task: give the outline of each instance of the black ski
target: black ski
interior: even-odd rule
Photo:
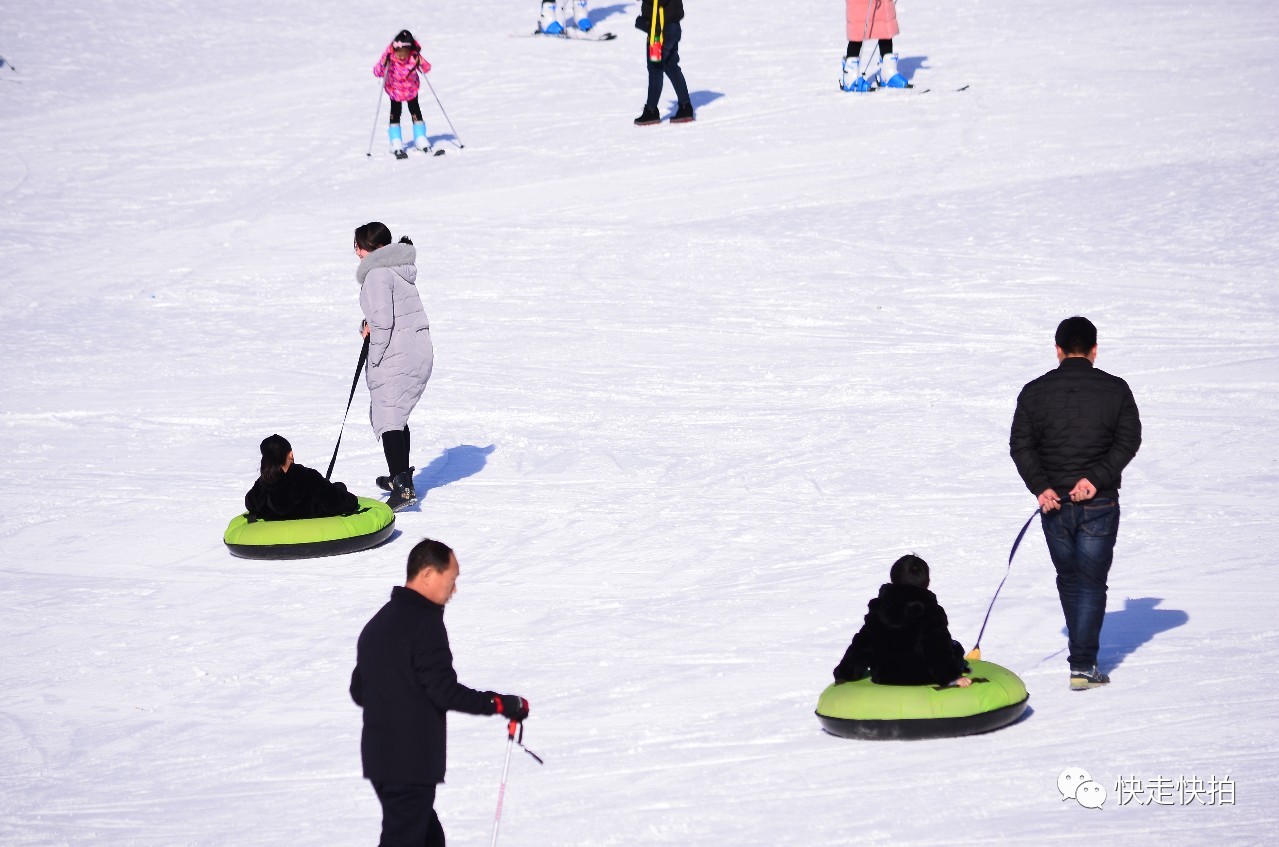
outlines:
[[[442,148],[428,148],[422,152],[429,157],[437,157],[445,155],[446,150]],[[394,156],[397,160],[404,160],[410,158],[407,149],[401,149],[396,151],[392,151]]]

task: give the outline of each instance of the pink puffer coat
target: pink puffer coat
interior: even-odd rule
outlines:
[[[391,99],[400,102],[406,102],[417,97],[420,85],[417,73],[428,73],[432,67],[420,53],[420,45],[414,41],[414,47],[407,59],[401,62],[395,55],[393,47],[389,45],[373,69],[374,76],[385,78],[384,86]]]
[[[895,10],[895,0],[846,0],[846,18],[847,40],[857,42],[896,37],[899,31]],[[867,21],[868,9],[871,3],[875,3],[875,9],[867,32]]]

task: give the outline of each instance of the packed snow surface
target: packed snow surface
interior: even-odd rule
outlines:
[[[616,41],[580,44],[534,38],[535,0],[475,5],[151,0],[9,2],[1,23],[0,144],[0,840],[5,845],[352,845],[377,841],[379,806],[359,767],[360,713],[346,694],[358,631],[401,580],[409,546],[429,535],[456,548],[463,572],[447,618],[461,680],[531,700],[525,743],[547,761],[513,758],[500,831],[502,845],[866,845],[1111,843],[1262,844],[1279,820],[1279,630],[1273,608],[1279,587],[1279,375],[1279,5],[1258,0],[900,1],[898,51],[914,92],[844,95],[836,86],[845,40],[842,3],[689,2],[681,51],[698,121],[636,129],[646,78],[636,2],[595,5],[593,20]],[[927,742],[853,742],[823,734],[812,710],[892,560],[911,550],[927,559],[955,636],[970,647],[1033,503],[1006,452],[1019,387],[1054,366],[1052,329],[1070,314],[1087,314],[1100,328],[1098,366],[1129,380],[1141,410],[1146,440],[1128,472],[1101,659],[1114,684],[1085,694],[1068,691],[1061,613],[1039,529],[1027,533],[982,641],[984,656],[1019,673],[1032,694],[1026,718],[991,735]],[[352,229],[372,219],[413,238],[436,349],[436,372],[411,422],[420,507],[398,516],[399,537],[375,551],[306,561],[254,562],[228,556],[220,536],[256,474],[258,441],[284,433],[304,465],[326,467],[360,346]],[[488,844],[506,740],[500,719],[453,716],[440,813],[452,845]],[[434,68],[422,93],[429,135],[447,156],[391,158],[373,62],[402,27],[418,35]],[[368,497],[384,465],[359,387],[334,476]],[[1059,774],[1082,768],[1109,793],[1100,809],[1061,796]]]

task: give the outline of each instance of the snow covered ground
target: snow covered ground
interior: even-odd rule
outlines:
[[[899,3],[901,65],[928,94],[845,96],[834,85],[844,43],[842,3],[690,2],[681,55],[699,113],[695,125],[634,129],[645,81],[635,2],[596,5],[595,20],[616,42],[578,44],[509,37],[533,28],[534,0],[475,5],[50,0],[8,4],[1,37],[0,137],[0,843],[7,845],[344,845],[376,842],[379,805],[359,773],[359,712],[345,693],[358,631],[399,580],[411,541],[432,535],[457,548],[463,573],[447,618],[462,680],[531,699],[526,743],[547,760],[513,759],[500,843],[534,845],[1050,844],[1092,839],[1168,844],[1263,844],[1279,818],[1279,628],[1275,624],[1279,383],[1279,6],[1259,0]],[[1128,379],[1141,406],[1146,441],[1129,471],[1101,660],[1115,684],[1083,695],[1067,691],[1061,617],[1041,536],[1028,533],[982,642],[985,656],[1020,673],[1031,693],[1029,717],[992,735],[931,742],[856,743],[822,734],[812,709],[891,561],[908,550],[927,558],[957,638],[972,644],[1017,530],[1034,508],[1007,455],[1007,430],[1019,386],[1052,367],[1055,323],[1078,312],[1100,326],[1100,366]],[[259,563],[229,557],[220,536],[255,474],[258,440],[280,431],[309,466],[327,465],[359,347],[353,227],[375,218],[414,238],[437,354],[435,376],[412,422],[421,508],[399,516],[400,538],[377,551],[312,561]],[[400,27],[418,34],[463,149],[425,90],[429,132],[448,155],[397,162],[384,152],[385,102],[366,158],[378,88],[368,68]],[[487,844],[506,738],[499,720],[454,716],[448,781],[436,803],[452,844]],[[360,389],[335,474],[366,496],[385,465],[365,423]],[[1101,810],[1061,799],[1057,775],[1081,766],[1110,792]]]

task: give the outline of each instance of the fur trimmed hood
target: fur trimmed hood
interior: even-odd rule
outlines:
[[[415,266],[416,256],[416,246],[403,243],[395,243],[380,248],[367,254],[360,262],[354,277],[362,287],[368,273],[377,268],[389,268],[411,284],[415,284],[417,270]]]
[[[870,602],[869,607],[883,624],[889,628],[898,629],[921,622],[927,615],[934,614],[939,607],[935,594],[929,590],[912,586],[887,583],[882,585],[878,597]]]

